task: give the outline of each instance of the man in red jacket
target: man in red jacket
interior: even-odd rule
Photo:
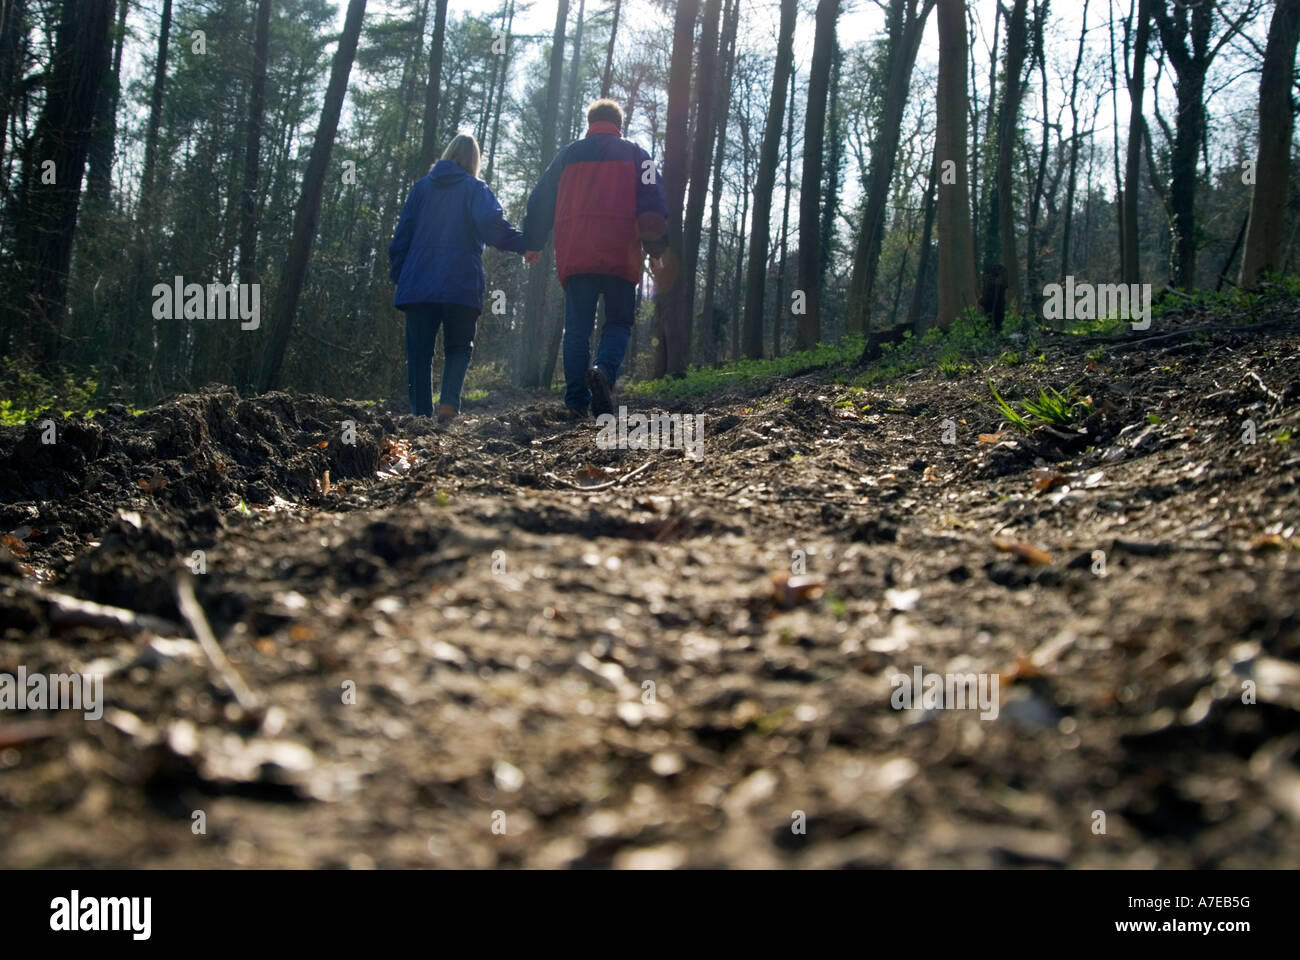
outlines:
[[[565,404],[574,415],[613,413],[613,388],[624,360],[635,317],[635,293],[644,254],[660,258],[666,249],[666,200],[662,180],[650,155],[621,135],[624,113],[614,100],[599,99],[587,109],[588,134],[559,151],[530,196],[523,228],[525,250],[539,252],[554,227],[557,273],[566,293],[563,362],[566,383]],[[594,364],[590,364],[590,340],[600,296],[605,298],[605,324]],[[532,253],[527,258],[535,264],[539,255]]]

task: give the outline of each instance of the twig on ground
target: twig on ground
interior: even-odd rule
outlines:
[[[1280,406],[1284,404],[1284,399],[1282,395],[1269,388],[1255,371],[1248,371],[1247,376],[1251,379],[1273,400]]]
[[[228,660],[218,643],[195,596],[192,583],[189,577],[181,577],[176,583],[176,592],[179,608],[204,652],[227,688],[231,691],[240,707],[250,713],[258,712],[261,702]]]
[[[47,614],[52,626],[86,626],[104,629],[118,629],[130,635],[148,632],[169,637],[176,636],[182,632],[182,626],[172,621],[123,608],[96,603],[36,587],[19,584],[21,588],[31,593],[47,605]]]
[[[591,486],[584,486],[565,479],[550,472],[544,473],[543,476],[572,489],[584,492],[595,492],[612,488],[623,484],[650,468],[656,461],[652,459],[648,461],[640,467],[612,481]]]

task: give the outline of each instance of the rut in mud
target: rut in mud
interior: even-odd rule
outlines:
[[[377,406],[274,394],[246,400],[223,388],[180,397],[134,418],[123,409],[56,423],[56,443],[42,443],[42,424],[0,430],[1,673],[102,675],[102,720],[75,711],[7,712],[0,727],[0,865],[5,867],[212,866],[845,866],[1295,867],[1300,864],[1300,556],[1299,522],[1300,314],[1288,303],[1247,325],[1191,313],[1115,344],[1052,336],[1039,361],[938,376],[932,369],[860,389],[825,371],[700,401],[625,401],[631,410],[703,414],[703,454],[599,449],[595,424],[565,422],[555,401],[523,394],[472,408],[448,431]],[[989,371],[1006,397],[1074,383],[1092,405],[1079,431],[1003,429],[986,383]],[[895,677],[919,672],[997,677],[996,718],[971,709],[894,709]],[[178,601],[179,582],[191,582],[199,611]]]

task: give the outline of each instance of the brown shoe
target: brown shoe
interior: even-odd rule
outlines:
[[[454,420],[458,415],[458,410],[453,406],[446,404],[442,404],[437,407],[436,413],[436,417],[439,423],[443,424],[447,424]]]

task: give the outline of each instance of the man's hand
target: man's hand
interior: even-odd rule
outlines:
[[[541,251],[526,251],[523,255],[525,262],[530,265],[537,265],[540,261],[541,255]]]

